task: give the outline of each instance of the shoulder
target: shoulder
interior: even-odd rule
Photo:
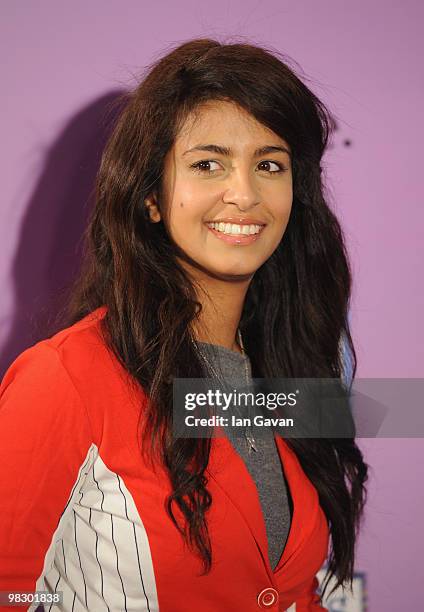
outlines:
[[[52,336],[46,339],[41,341],[28,350],[35,349],[41,350],[48,349],[55,351],[60,357],[64,365],[74,359],[84,360],[88,359],[91,353],[95,352],[98,357],[107,355],[107,348],[103,336],[101,325],[106,313],[106,307],[99,307],[72,325],[61,330]]]
[[[66,364],[75,363],[84,352],[81,348],[84,344],[80,339],[67,343],[67,338],[78,338],[73,329],[82,331],[84,327],[88,330],[87,323],[81,325],[77,324],[33,345],[18,355],[8,368],[0,384],[0,419],[2,434],[2,444],[15,443],[37,447],[44,440],[43,444],[48,444],[46,440],[59,440],[71,432],[76,432],[88,443],[92,438],[90,423],[84,401]]]
[[[86,366],[93,351],[104,355],[106,349],[100,333],[100,322],[105,313],[105,308],[99,308],[74,324],[61,330],[52,336],[38,342],[20,353],[10,365],[5,374],[2,383],[3,388],[18,378],[24,377],[27,383],[32,379],[40,381],[44,379],[52,379],[52,375],[63,370],[67,371],[68,366],[73,370],[73,364],[79,363],[82,368]]]
[[[72,325],[61,330],[52,336],[35,344],[21,353],[8,368],[0,386],[0,398],[5,399],[13,390],[13,396],[18,396],[24,401],[48,403],[53,397],[57,400],[64,401],[68,399],[70,394],[77,396],[83,405],[96,412],[111,402],[112,398],[128,399],[128,392],[141,394],[140,389],[121,365],[116,357],[106,344],[101,329],[101,323],[106,313],[106,307],[100,307]]]

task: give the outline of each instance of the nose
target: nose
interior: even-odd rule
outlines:
[[[224,203],[231,203],[236,204],[240,211],[245,211],[256,205],[260,202],[260,195],[256,186],[254,177],[252,177],[248,171],[243,171],[239,170],[232,173],[228,180],[228,184],[222,199]]]

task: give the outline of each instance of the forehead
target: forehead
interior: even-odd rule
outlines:
[[[219,144],[234,147],[241,145],[256,147],[260,144],[283,144],[288,147],[288,143],[274,132],[256,120],[256,118],[241,107],[230,101],[209,101],[198,106],[190,113],[182,124],[177,134],[174,146],[177,151],[201,144]]]

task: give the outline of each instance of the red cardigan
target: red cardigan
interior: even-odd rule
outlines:
[[[188,548],[166,513],[164,502],[172,487],[164,469],[144,461],[138,447],[137,416],[148,399],[140,387],[130,384],[128,375],[104,344],[98,323],[107,310],[103,306],[72,326],[22,352],[10,366],[0,387],[0,591],[21,591],[63,593],[63,610],[115,611],[140,610],[167,612],[252,612],[262,609],[281,612],[289,608],[298,612],[326,610],[318,604],[316,575],[328,553],[329,530],[317,493],[292,451],[279,436],[277,446],[293,500],[293,519],[284,552],[274,571],[268,559],[266,530],[257,489],[245,465],[227,438],[214,438],[207,473],[212,505],[207,517],[213,556],[212,570],[202,577],[200,560]]]

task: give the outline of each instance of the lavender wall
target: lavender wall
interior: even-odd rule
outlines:
[[[424,332],[419,315],[424,307],[424,293],[422,285],[424,207],[422,198],[423,86],[423,4],[413,0],[350,3],[327,0],[319,2],[272,0],[257,3],[251,0],[199,2],[188,0],[147,2],[104,0],[61,2],[51,0],[29,3],[1,0],[0,43],[2,47],[1,146],[0,273],[2,296],[0,303],[0,337],[3,371],[13,357],[38,337],[31,331],[32,319],[61,284],[72,277],[78,255],[77,242],[85,220],[92,182],[107,129],[106,109],[119,90],[132,82],[133,76],[168,46],[192,37],[241,35],[282,51],[299,63],[310,85],[339,117],[339,129],[325,161],[335,208],[342,219],[354,265],[355,285],[351,317],[359,358],[359,377],[423,377]],[[376,612],[422,609],[421,587],[424,577],[422,556],[424,491],[422,482],[424,446],[423,439],[360,441],[372,470],[366,521],[361,538],[356,569],[367,572],[369,611]]]

